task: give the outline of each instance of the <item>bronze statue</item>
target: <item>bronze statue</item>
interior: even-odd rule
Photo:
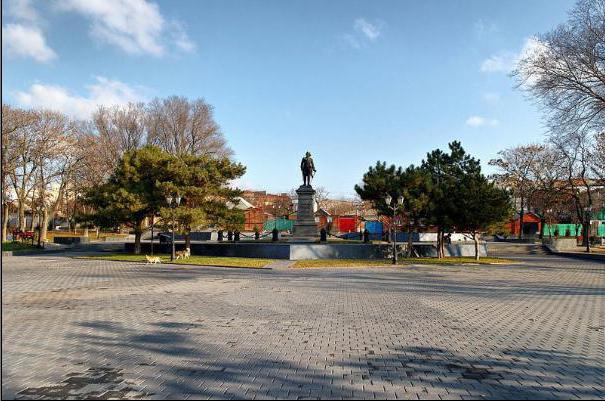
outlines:
[[[311,179],[316,171],[310,152],[306,152],[306,154],[303,158],[300,166],[303,178],[303,185],[307,186],[311,186]]]

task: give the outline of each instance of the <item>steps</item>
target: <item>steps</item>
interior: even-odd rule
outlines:
[[[516,243],[502,242],[488,242],[487,244],[488,256],[500,257],[515,256],[550,255],[549,251],[541,244]]]

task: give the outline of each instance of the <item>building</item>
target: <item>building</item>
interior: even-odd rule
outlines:
[[[542,217],[534,212],[529,211],[524,213],[523,220],[523,237],[534,237],[539,236],[542,229]],[[521,222],[520,215],[517,213],[511,221],[504,226],[509,231],[511,236],[514,237],[519,238],[521,230]]]
[[[244,211],[245,219],[244,230],[249,231],[253,231],[255,227],[261,230],[267,221],[276,218],[290,217],[293,212],[293,203],[291,198],[287,193],[275,194],[271,194],[264,191],[260,191],[244,190],[240,198],[243,202],[239,208]]]

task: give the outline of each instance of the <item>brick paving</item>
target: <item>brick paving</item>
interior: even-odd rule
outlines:
[[[528,257],[518,266],[374,268],[330,269],[289,269],[283,266],[270,270],[145,265],[119,262],[81,260],[55,255],[3,258],[2,269],[2,398],[38,399],[42,398],[209,399],[331,399],[356,398],[379,399],[605,399],[605,264],[547,256]]]

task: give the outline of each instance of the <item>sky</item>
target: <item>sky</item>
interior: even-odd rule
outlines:
[[[519,56],[533,47],[535,35],[548,31],[564,21],[574,2],[569,0],[385,1],[246,0],[164,1],[136,0],[10,0],[2,2],[2,102],[24,107],[52,108],[86,120],[98,105],[122,104],[174,95],[203,99],[215,107],[215,117],[238,161],[247,166],[246,174],[236,183],[242,188],[284,193],[301,184],[299,162],[306,151],[311,151],[318,171],[312,185],[324,187],[332,197],[351,197],[364,172],[379,160],[403,166],[420,163],[430,149],[447,149],[447,143],[458,139],[469,153],[481,160],[486,172],[492,171],[486,163],[504,148],[543,140],[544,132],[539,107],[516,87],[510,72]]]

